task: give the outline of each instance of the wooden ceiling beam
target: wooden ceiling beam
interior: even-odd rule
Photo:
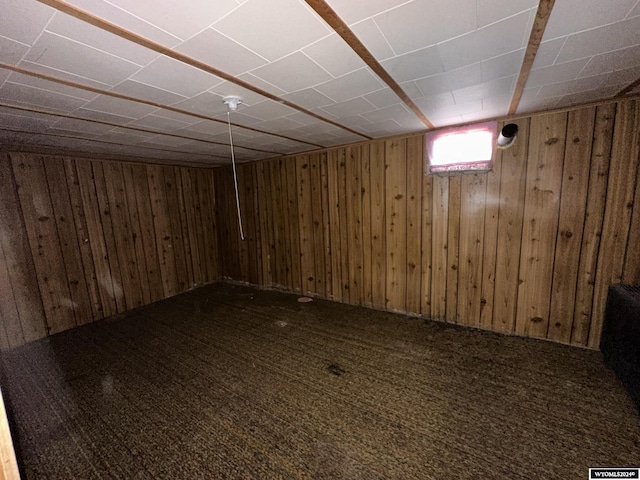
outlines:
[[[633,82],[631,83],[616,94],[616,97],[618,97],[626,95],[634,90],[638,87],[640,86],[640,77]]]
[[[509,107],[508,114],[512,115],[516,113],[519,104],[533,65],[535,58],[554,5],[555,0],[540,0],[524,57],[523,63],[521,67],[512,99]]]
[[[265,97],[271,100],[308,115],[319,120],[366,139],[373,139],[371,137],[295,104],[283,98],[266,91],[212,66],[127,30],[66,2],[62,0],[36,0],[39,2],[103,30],[118,36],[126,40],[208,73]]]
[[[430,129],[434,128],[433,124],[413,101],[377,60],[353,32],[347,25],[327,3],[323,0],[305,0],[308,5],[335,31],[380,79],[387,84],[414,114],[423,122],[426,127]]]

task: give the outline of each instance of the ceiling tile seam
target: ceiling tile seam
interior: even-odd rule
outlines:
[[[16,110],[28,111],[34,113],[82,121],[110,126],[115,128],[119,128],[153,134],[157,136],[161,135],[206,143],[208,144],[229,147],[229,144],[196,138],[192,137],[153,130],[131,125],[131,123],[123,124],[119,124],[112,122],[80,117],[68,113],[60,112],[56,112],[45,110],[40,107],[22,103],[25,105],[29,105],[31,108],[17,106],[0,102],[0,107],[8,108]],[[281,154],[281,152],[275,152],[267,150],[253,148],[236,145],[237,148],[258,152],[272,154]],[[50,127],[54,128],[55,123]],[[109,130],[106,134],[113,130]]]
[[[75,96],[41,87],[22,83],[19,82],[14,79],[12,80],[10,75],[5,82],[5,84],[10,84],[27,88],[41,91],[75,99],[78,100],[84,101],[88,103],[94,100],[99,96],[97,93],[95,97],[89,99]],[[16,73],[15,71],[11,73]]]
[[[101,85],[105,88],[113,88],[113,86],[97,80],[77,74],[68,72],[57,68],[45,65],[40,64],[24,59],[20,61],[18,65],[7,64],[3,62],[0,62],[0,68],[4,68],[11,69],[15,68],[19,69],[23,69],[30,72],[37,73],[33,70],[29,70],[23,65],[31,66],[44,67],[48,69],[53,70],[58,73],[64,75],[68,75],[72,76],[77,77],[88,82],[92,82],[97,83]],[[41,74],[39,75],[48,76],[45,74]],[[66,81],[72,83],[74,81]],[[19,71],[20,74],[24,72]],[[92,88],[98,88],[96,87],[89,87]],[[49,77],[52,78],[57,78],[55,77]]]
[[[5,36],[0,34],[0,38],[5,39],[11,42],[13,42],[26,47],[30,48],[33,46],[28,44],[10,37]]]
[[[330,6],[323,0],[305,0],[308,5],[329,25],[383,82],[387,84],[410,109],[423,123],[429,129],[435,128],[433,124],[396,81],[377,60],[355,34]]]
[[[198,60],[125,29],[61,0],[37,0],[37,1],[92,25],[96,27],[117,35],[131,42],[162,54],[168,57],[224,79],[230,82],[264,96],[269,99],[286,105],[292,108],[307,114],[369,140],[373,138],[329,119],[323,117],[313,112],[252,85],[229,74]]]
[[[630,19],[625,18],[605,24],[597,25],[597,26],[575,31],[570,33],[547,39],[545,39],[545,42],[556,40],[565,37],[569,37],[588,32],[600,29],[607,27],[611,27],[613,25],[624,22],[631,19],[638,17],[636,16],[628,18]]]
[[[640,4],[640,0],[638,0],[631,8],[627,13],[623,19],[624,20],[626,20],[634,17],[630,17],[631,12]]]
[[[69,135],[63,134],[61,133],[53,134],[46,132],[32,132],[23,130],[13,129],[5,127],[0,127],[0,131],[4,131],[39,136],[44,136],[69,139],[80,140],[84,142],[91,142],[124,147],[131,147],[173,153],[178,153],[190,155],[196,155],[216,158],[222,160],[228,160],[224,157],[221,157],[217,155],[212,155],[195,152],[188,152],[180,150],[174,150],[149,146],[150,145],[132,144],[125,144],[116,142],[112,142],[95,138]]]
[[[155,102],[129,96],[112,91],[104,90],[51,76],[30,70],[17,66],[0,62],[0,68],[3,68],[46,80],[108,96],[151,106],[162,109],[184,114],[205,120],[208,120],[227,125],[226,121],[193,112],[191,112]],[[234,123],[232,121],[231,125],[237,128],[241,128],[258,133],[265,134],[309,145],[320,148],[324,146],[309,142],[270,132],[260,130],[252,127]]]
[[[185,43],[207,30],[212,30],[219,34],[240,47],[252,53],[257,56],[261,59],[265,61],[265,65],[269,63],[269,59],[265,57],[251,48],[241,43],[219,30],[213,26],[218,22],[215,22],[209,26],[191,37],[183,43]],[[239,73],[238,76],[247,73],[251,72],[252,70]],[[172,49],[178,48],[183,44],[179,44],[181,45],[177,45]],[[288,54],[280,57],[283,58],[291,54]],[[261,67],[256,67],[255,69]]]
[[[69,41],[87,48],[107,55],[111,57],[116,58],[123,61],[135,66],[139,67],[143,67],[145,66],[119,56],[111,52],[106,51],[88,44],[84,43],[80,41],[48,30],[42,30],[45,31],[49,34]]]
[[[536,16],[530,32],[529,39],[520,70],[514,93],[508,110],[508,114],[515,114],[519,104],[536,57],[538,49],[544,35],[545,30],[552,12],[555,0],[539,0],[539,4],[536,10]]]
[[[170,94],[177,96],[182,97],[182,98],[173,103],[168,105],[170,106],[176,103],[191,99],[190,97],[168,90],[164,88],[148,84],[144,82],[128,77],[117,84],[111,87],[110,91],[115,91],[115,89],[121,86],[126,82],[132,82],[141,85]],[[203,93],[209,92],[209,90],[205,90],[194,95],[196,96],[200,95]]]
[[[104,2],[127,15],[169,36],[174,38],[176,40],[177,44],[181,43],[185,40],[157,25],[127,10],[108,0],[103,0]],[[45,4],[48,6],[61,13],[67,13],[60,10],[53,5]]]

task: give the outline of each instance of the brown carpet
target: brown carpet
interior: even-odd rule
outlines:
[[[587,478],[589,466],[638,466],[640,462],[640,419],[630,398],[597,352],[543,342],[503,336],[318,300],[301,305],[296,296],[218,283],[129,313],[123,318],[84,326],[15,350],[3,356],[4,389],[14,422],[24,478],[75,479],[108,478],[137,479],[285,478],[343,479],[542,479]]]

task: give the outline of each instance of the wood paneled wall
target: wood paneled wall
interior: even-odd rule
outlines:
[[[221,275],[237,280],[307,293],[352,304],[405,312],[490,330],[598,348],[608,284],[640,282],[640,189],[638,161],[640,126],[640,104],[636,99],[519,119],[519,137],[512,149],[498,151],[492,173],[449,176],[424,175],[424,136],[410,136],[240,166],[238,170],[246,241],[239,240],[230,168],[216,170]]]
[[[0,347],[8,348],[168,297],[219,278],[214,183],[213,170],[146,165],[24,154],[0,153],[0,322]]]

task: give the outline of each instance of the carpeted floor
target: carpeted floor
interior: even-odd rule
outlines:
[[[614,374],[604,366],[599,352],[457,328],[438,323],[317,300],[307,304],[297,303],[297,296],[224,284],[199,289],[113,319],[78,328],[3,354],[3,389],[16,427],[17,446],[25,478],[72,479],[111,478],[228,479],[376,479],[561,479],[587,478],[589,466],[638,466],[640,462],[640,429],[638,412]]]

